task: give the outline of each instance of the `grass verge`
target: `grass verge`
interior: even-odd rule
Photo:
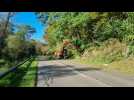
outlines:
[[[36,59],[32,59],[28,61],[24,64],[19,67],[16,71],[12,72],[0,80],[0,86],[3,87],[34,87],[36,83],[36,79],[37,67],[37,61],[34,60]]]
[[[84,59],[77,59],[69,60],[69,64],[70,63],[85,64],[89,66],[90,67],[91,66],[97,68],[99,68],[105,71],[113,72],[114,71],[125,74],[130,75],[134,75],[134,59],[132,56],[131,58],[123,59],[119,61],[115,61],[111,63],[100,62],[96,60],[92,61],[94,60]]]

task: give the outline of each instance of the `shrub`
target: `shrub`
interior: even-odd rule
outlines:
[[[0,65],[2,65],[6,63],[7,62],[3,59],[0,59]]]
[[[68,49],[68,58],[73,58],[71,59],[75,58],[79,58],[80,56],[80,54],[77,50],[73,49]]]
[[[93,59],[98,61],[99,62],[111,63],[112,62],[116,60],[120,60],[125,57],[127,49],[127,47],[125,43],[122,43],[115,39],[110,39],[106,41],[101,45],[103,46],[97,47],[91,47],[85,51],[82,57],[85,58],[90,59],[94,60]]]
[[[127,56],[133,56],[134,54],[134,46],[130,45],[129,47],[128,45],[128,51]]]

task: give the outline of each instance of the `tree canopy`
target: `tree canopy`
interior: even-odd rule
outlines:
[[[110,39],[111,38],[115,38],[120,41],[123,42],[125,42],[132,45],[134,32],[133,30],[134,28],[133,27],[134,19],[133,21],[134,13],[132,12],[39,12],[35,14],[37,14],[38,18],[43,24],[47,25],[47,28],[45,32],[46,33],[44,37],[48,42],[48,44],[50,48],[55,48],[57,44],[63,43],[64,38],[65,39],[69,39],[71,43],[75,46],[78,52],[82,54],[83,51],[84,53],[84,50],[92,46],[98,46],[102,44],[102,42],[103,42]]]

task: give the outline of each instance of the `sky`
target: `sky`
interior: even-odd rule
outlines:
[[[16,15],[12,18],[12,22],[19,25],[19,24],[23,24],[30,25],[34,28],[36,29],[36,33],[34,33],[34,34],[31,38],[41,42],[45,42],[43,38],[45,27],[45,26],[41,24],[39,20],[37,19],[35,14],[33,13],[35,12],[20,12],[16,13]]]

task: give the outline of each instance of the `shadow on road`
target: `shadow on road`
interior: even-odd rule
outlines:
[[[73,66],[69,66],[67,65],[63,66],[49,65],[45,65],[47,66],[42,66],[38,68],[39,73],[38,74],[38,75],[42,75],[46,78],[53,78],[58,77],[69,76],[78,74],[74,72],[74,70],[82,72],[83,71],[99,70],[100,70],[102,69],[96,68],[76,68]],[[69,68],[71,68],[75,69],[73,70]]]

